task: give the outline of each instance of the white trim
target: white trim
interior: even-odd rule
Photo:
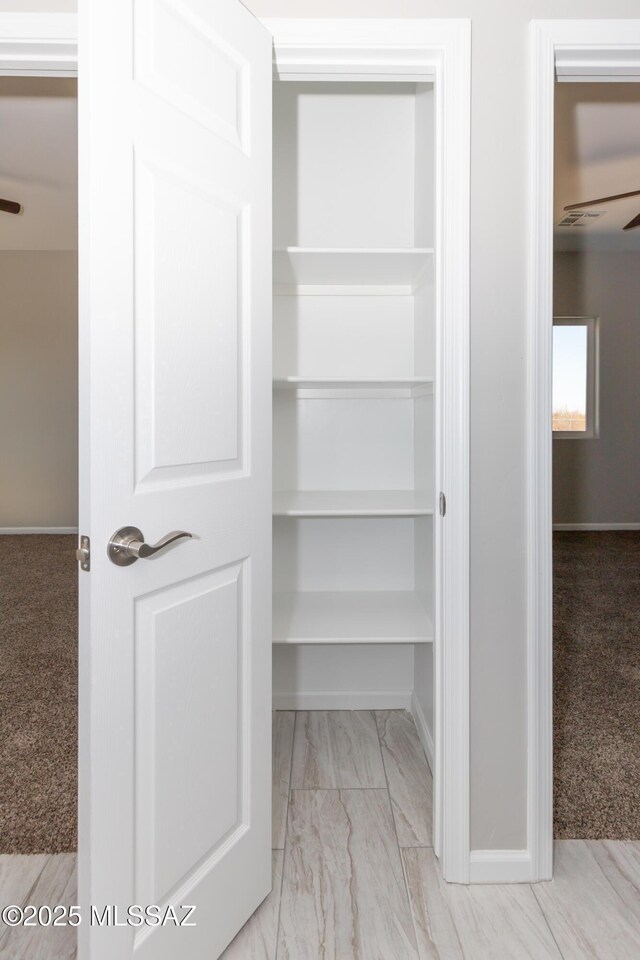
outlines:
[[[69,13],[0,13],[0,76],[37,76],[70,77],[77,75],[77,15]]]
[[[419,701],[414,691],[411,696],[411,700],[409,710],[413,717],[419,737],[427,759],[428,764],[432,772],[434,768],[434,760],[435,756],[433,738]]]
[[[436,275],[440,272],[440,303],[436,294],[436,310],[440,315],[440,341],[436,388],[441,410],[436,421],[436,473],[447,500],[446,518],[435,517],[436,554],[442,561],[436,565],[434,671],[436,679],[434,697],[435,756],[434,777],[434,850],[440,858],[444,880],[468,884],[470,843],[469,646],[469,272],[471,21],[459,21],[454,36],[445,49],[440,94],[436,82],[437,122],[436,140],[442,143],[441,163],[436,163],[436,195],[438,202],[436,250],[442,252]]]
[[[281,80],[357,80],[384,79],[434,81],[436,106],[436,226],[436,313],[439,319],[439,350],[435,397],[441,412],[436,418],[436,475],[448,501],[447,519],[435,518],[437,564],[434,659],[435,691],[434,848],[441,861],[444,880],[467,883],[469,879],[469,352],[469,242],[471,25],[469,20],[301,19],[269,19],[262,21],[274,37],[275,72]]]
[[[273,710],[364,710],[411,709],[412,691],[348,691],[344,692],[326,691],[304,692],[295,691],[273,693]]]
[[[0,535],[12,535],[49,534],[57,535],[66,534],[78,534],[78,527],[67,527],[0,527]]]
[[[637,21],[584,21],[580,23],[581,36],[585,29],[598,37],[595,48],[584,42],[575,46],[555,44],[555,66],[557,79],[562,82],[602,81],[607,82],[636,81],[640,80],[640,49],[633,42],[624,46],[620,44],[620,36],[626,25],[630,26],[630,39],[637,28]],[[570,25],[561,24],[563,30],[568,30],[573,38]],[[607,25],[611,23],[615,24],[612,30]],[[612,50],[610,43],[615,45]]]
[[[527,883],[533,881],[531,856],[528,850],[520,850],[507,849],[503,850],[472,850],[470,857],[470,883]]]
[[[640,530],[640,522],[618,522],[614,523],[606,522],[597,522],[593,523],[553,523],[553,531],[635,531]]]
[[[527,699],[528,847],[531,857],[531,881],[551,879],[553,859],[552,752],[552,442],[551,419],[552,374],[551,363],[553,251],[554,82],[556,53],[560,70],[567,70],[569,61],[581,64],[573,77],[594,80],[621,79],[620,62],[626,63],[624,79],[640,79],[640,20],[532,21],[530,40],[530,163],[529,216],[532,227],[529,268],[528,313],[528,548]]]

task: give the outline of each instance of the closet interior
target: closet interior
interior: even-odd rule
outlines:
[[[434,609],[434,449],[436,350],[434,278],[434,137],[433,84],[398,81],[274,81],[273,328],[273,581],[274,707],[312,709],[417,707],[432,736]]]

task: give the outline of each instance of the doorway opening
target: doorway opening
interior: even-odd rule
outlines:
[[[640,839],[640,813],[637,798],[640,782],[640,708],[636,688],[640,663],[637,640],[640,633],[640,499],[637,480],[640,454],[640,431],[636,414],[640,404],[640,326],[637,306],[640,296],[640,86],[636,83],[580,83],[556,83],[555,100],[555,152],[553,342],[554,762],[554,837],[572,839]]]
[[[76,533],[78,520],[77,197],[77,80],[71,77],[1,76],[0,81],[0,126],[3,144],[0,171],[0,197],[7,201],[0,213],[0,283],[3,319],[0,328],[0,408],[3,462],[0,477],[0,574],[3,594],[0,639],[2,734],[0,741],[0,856],[3,878],[3,903],[13,903],[21,888],[74,885],[77,844],[77,794],[78,662]],[[75,933],[71,928],[66,936],[71,957]]]
[[[550,20],[531,23],[531,144],[530,189],[531,231],[528,315],[529,339],[528,498],[529,535],[528,590],[528,842],[532,880],[552,879],[553,871],[553,736],[553,446],[564,444],[570,457],[576,457],[590,445],[601,445],[601,439],[552,439],[553,402],[554,230],[554,112],[557,80],[574,83],[623,84],[640,81],[640,20]],[[557,313],[583,321],[598,321],[601,348],[607,316],[598,306],[562,308],[556,303]],[[571,197],[562,205],[578,207],[560,213],[595,212],[603,205],[583,206],[584,202],[627,192],[634,188],[603,191]],[[593,427],[602,429],[602,401],[598,420],[593,420]],[[604,226],[606,218],[589,218],[592,224]],[[599,142],[606,155],[609,146],[606,137]],[[584,231],[600,232],[593,226],[586,226]]]

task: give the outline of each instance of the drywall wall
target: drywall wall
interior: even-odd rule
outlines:
[[[528,30],[530,19],[567,18],[639,17],[637,0],[520,0],[286,0],[244,0],[256,16],[381,17],[471,17],[473,52],[471,227],[471,560],[471,838],[474,849],[526,848],[526,503],[527,265],[529,226],[526,210],[529,165],[528,146],[529,91],[528,82]]]
[[[600,434],[598,439],[555,439],[553,446],[553,523],[640,523],[640,380],[640,252],[556,252],[554,259],[554,315],[559,316],[594,316],[599,318],[599,390]]]
[[[3,214],[0,220],[0,250],[69,250],[77,248],[77,81],[73,78],[9,77],[1,76],[0,81],[0,130],[2,134],[2,157],[0,165],[0,196],[20,202],[22,209],[20,216]]]
[[[3,148],[0,175],[0,195],[19,201],[23,208],[19,217],[0,212],[0,435],[3,441],[0,474],[0,529],[76,527],[77,521],[77,191],[77,108],[75,79],[0,77],[0,129],[12,132]]]
[[[0,289],[2,293],[2,321],[0,325],[0,435],[2,439],[0,478],[0,527],[74,527],[77,523],[77,256],[74,251],[12,251],[0,250]]]

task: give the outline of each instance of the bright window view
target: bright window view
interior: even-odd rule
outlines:
[[[554,322],[553,335],[553,431],[565,433],[587,432],[588,387],[588,376],[589,326],[587,322],[574,321]]]

